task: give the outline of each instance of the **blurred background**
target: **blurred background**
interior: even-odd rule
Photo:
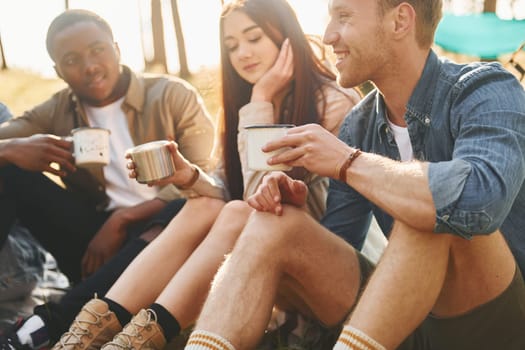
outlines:
[[[218,36],[218,23],[221,7],[220,0],[48,0],[0,0],[0,33],[6,61],[9,66],[31,70],[47,77],[56,77],[45,47],[45,38],[48,26],[52,19],[67,7],[72,8],[85,8],[96,12],[108,21],[114,30],[115,39],[119,44],[122,54],[122,62],[137,70],[144,70],[148,64],[151,69],[151,62],[162,64],[162,48],[157,45],[163,46],[169,73],[177,73],[181,70],[173,14],[178,12],[180,23],[180,29],[184,37],[188,68],[194,72],[204,66],[213,66],[218,64],[219,59]],[[326,17],[327,7],[327,0],[290,0],[289,2],[295,9],[306,33],[321,34]],[[153,42],[155,32],[155,38],[162,38],[162,43]],[[153,50],[156,43],[157,53]]]
[[[45,37],[48,25],[54,17],[66,8],[84,8],[95,11],[107,20],[113,28],[116,40],[119,44],[122,52],[122,61],[135,70],[144,70],[157,64],[166,64],[166,70],[171,73],[178,73],[181,69],[174,22],[181,21],[177,25],[184,38],[187,65],[189,70],[197,70],[204,66],[213,66],[218,64],[219,51],[218,46],[218,21],[222,0],[16,0],[0,0],[0,36],[7,64],[11,67],[22,68],[41,74],[45,77],[56,77],[45,48]],[[445,0],[446,11],[457,13],[455,14],[481,12],[485,2],[495,4],[495,10],[501,18],[515,17],[524,14],[525,1],[513,0],[486,1],[468,0]],[[327,0],[288,0],[296,11],[305,32],[310,34],[321,35],[327,19]],[[161,50],[165,52],[165,63],[163,57]],[[163,41],[157,43],[154,38]]]
[[[217,108],[217,67],[219,63],[218,22],[223,0],[8,0],[0,0],[0,84],[0,99],[17,115],[49,96],[50,91],[55,91],[64,85],[57,78],[45,48],[45,38],[48,26],[54,17],[67,8],[86,8],[99,14],[109,22],[113,29],[115,38],[121,48],[122,62],[135,70],[166,73],[178,75],[188,80],[200,89],[213,115]],[[462,15],[493,13],[500,19],[512,20],[525,23],[525,0],[444,0],[444,11],[449,14]],[[321,37],[327,20],[327,0],[288,0],[296,12],[305,33]],[[461,32],[453,28],[451,35],[455,36]],[[525,42],[525,29],[521,35]],[[480,59],[468,56],[467,60]],[[470,30],[479,31],[476,27]]]

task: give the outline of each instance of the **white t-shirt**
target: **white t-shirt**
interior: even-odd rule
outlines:
[[[133,206],[147,200],[153,199],[160,190],[156,187],[149,187],[143,184],[139,184],[136,180],[128,178],[128,170],[126,166],[127,161],[125,157],[126,150],[134,146],[128,127],[127,118],[121,108],[124,97],[111,104],[101,107],[95,107],[84,104],[85,111],[91,126],[105,128],[110,130],[110,161],[108,165],[103,168],[106,185],[106,192],[110,200],[107,210],[112,210],[118,208]]]
[[[411,144],[407,127],[398,126],[394,124],[387,118],[388,124],[394,136],[400,155],[401,161],[409,161],[413,160],[413,150]]]

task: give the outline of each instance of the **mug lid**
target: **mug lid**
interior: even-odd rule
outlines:
[[[86,126],[84,127],[80,127],[73,129],[72,129],[70,133],[73,134],[80,131],[89,130],[100,130],[108,132],[109,135],[111,132],[110,130],[105,128],[99,127],[94,127]]]
[[[134,153],[151,150],[154,149],[165,146],[171,142],[167,140],[159,140],[157,141],[153,141],[138,145],[127,150],[126,153]]]
[[[251,124],[253,125],[248,125],[243,128],[247,129],[251,129],[270,128],[292,128],[296,126],[293,124]]]

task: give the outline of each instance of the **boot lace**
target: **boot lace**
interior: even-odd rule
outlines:
[[[115,337],[112,341],[107,343],[100,349],[103,350],[107,346],[115,346],[119,348],[124,350],[133,349],[133,340],[136,338],[140,340],[142,339],[141,331],[144,329],[149,330],[152,322],[157,322],[157,315],[153,310],[149,309],[146,311],[147,315],[147,319],[143,322],[136,317],[133,317],[128,326],[127,326],[118,334]]]
[[[86,305],[82,310],[95,317],[94,321],[75,318],[73,324],[67,332],[63,334],[59,341],[62,348],[72,345],[82,345],[82,336],[86,335],[91,338],[91,333],[89,329],[90,326],[96,326],[100,327],[102,323],[102,318],[109,318],[111,311],[108,311],[102,314],[95,311],[91,309]]]

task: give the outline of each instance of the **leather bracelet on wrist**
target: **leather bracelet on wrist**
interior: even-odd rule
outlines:
[[[193,173],[191,178],[187,183],[177,186],[180,189],[185,190],[190,188],[195,184],[199,177],[199,170],[197,167],[193,166],[192,165]]]
[[[345,161],[340,167],[338,177],[341,182],[347,183],[347,171],[348,169],[351,165],[354,160],[361,155],[362,151],[358,148],[357,148],[352,152],[350,153],[348,157]]]

